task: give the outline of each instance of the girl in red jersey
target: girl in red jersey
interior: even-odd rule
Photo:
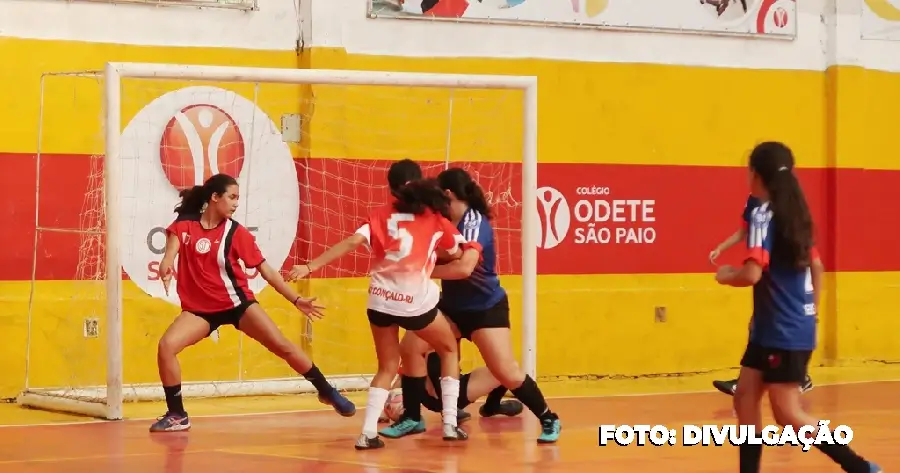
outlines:
[[[302,278],[366,243],[375,257],[370,272],[367,311],[378,360],[378,370],[370,384],[364,426],[354,448],[360,450],[383,448],[385,443],[378,437],[378,419],[388,397],[391,384],[401,362],[399,327],[415,333],[433,347],[440,357],[443,430],[443,440],[466,440],[467,434],[458,427],[457,408],[460,386],[457,342],[447,321],[437,308],[440,289],[430,278],[436,259],[436,250],[450,257],[458,257],[461,235],[448,220],[449,200],[435,182],[421,179],[421,170],[414,161],[404,160],[391,165],[388,178],[394,202],[371,211],[366,223],[352,235],[304,265],[295,266],[290,274],[293,279]],[[409,392],[417,404],[425,394],[426,387],[423,381],[420,386],[403,386],[405,398]],[[417,432],[425,432],[424,423],[421,418],[408,420],[403,418],[399,421],[413,424]]]
[[[807,413],[801,404],[799,387],[806,375],[811,355],[816,346],[817,303],[811,266],[817,257],[813,239],[813,222],[802,188],[792,170],[793,156],[791,150],[780,142],[760,143],[752,152],[749,161],[752,194],[760,199],[760,205],[752,210],[749,221],[747,252],[742,265],[738,267],[723,265],[717,270],[716,281],[723,285],[753,288],[753,310],[751,328],[734,397],[734,406],[740,425],[754,426],[757,437],[762,429],[761,399],[767,391],[775,421],[782,426],[791,426],[798,437],[816,440],[829,423]],[[829,441],[813,444],[848,473],[880,473],[882,468],[858,455],[848,445]],[[763,444],[744,441],[739,448],[739,473],[759,473]],[[832,438],[830,432],[821,439]]]
[[[285,337],[256,301],[240,262],[247,268],[255,268],[270,285],[311,319],[322,318],[321,306],[295,293],[274,268],[267,264],[250,232],[231,218],[238,206],[239,188],[235,178],[224,174],[218,174],[209,178],[204,184],[181,192],[182,201],[175,210],[179,217],[168,227],[166,249],[160,265],[161,278],[167,293],[175,271],[175,256],[179,255],[177,271],[178,278],[177,291],[183,311],[172,323],[159,341],[157,360],[167,404],[167,413],[151,426],[151,432],[183,431],[190,428],[190,422],[181,397],[181,371],[177,356],[182,350],[200,341],[222,325],[232,325],[260,343],[312,383],[318,391],[320,401],[333,407],[342,417],[355,415],[355,405],[337,391],[301,349]]]

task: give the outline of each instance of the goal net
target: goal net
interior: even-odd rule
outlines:
[[[235,175],[241,186],[240,206],[234,218],[250,230],[271,266],[286,270],[313,257],[353,232],[370,209],[387,201],[386,170],[391,163],[406,157],[418,161],[430,177],[450,166],[467,169],[485,190],[493,209],[499,271],[511,299],[513,324],[524,367],[535,374],[536,81],[523,77],[130,64],[108,64],[105,71],[45,75],[42,79],[36,190],[36,231],[28,309],[27,369],[19,404],[110,419],[122,419],[123,402],[165,399],[156,371],[157,342],[180,309],[175,286],[165,295],[157,270],[165,245],[164,229],[173,219],[179,190],[198,184],[217,171]],[[246,271],[261,305],[289,339],[301,346],[339,390],[365,390],[377,365],[365,311],[369,255],[364,251],[350,254],[296,285],[301,294],[317,296],[328,308],[325,319],[312,324],[252,270]],[[315,390],[276,356],[228,325],[181,353],[183,397],[218,397],[298,394]],[[473,347],[464,345],[462,366],[465,371],[482,364]]]

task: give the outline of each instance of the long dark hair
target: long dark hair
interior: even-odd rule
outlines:
[[[392,164],[388,171],[387,178],[390,190],[392,195],[396,196],[395,192],[410,181],[418,180],[423,178],[423,174],[420,166],[415,162],[409,159],[403,159]]]
[[[416,215],[421,215],[428,209],[440,214],[449,219],[450,218],[449,209],[450,199],[437,184],[436,180],[432,179],[419,179],[405,183],[392,193],[396,199],[394,206],[395,210],[402,213],[410,213]]]
[[[202,213],[205,205],[212,199],[213,195],[224,195],[228,187],[239,184],[234,177],[224,174],[216,174],[207,179],[203,185],[196,185],[191,188],[181,190],[179,194],[181,200],[174,210],[178,215],[190,215]]]
[[[793,171],[794,159],[792,152],[785,144],[778,142],[765,142],[760,144],[752,151],[748,165],[760,178],[769,195],[769,204],[773,214],[774,232],[771,259],[783,265],[801,268],[806,267],[810,264],[811,250],[814,244],[814,228],[812,219],[803,190]]]
[[[463,168],[450,168],[440,173],[437,178],[438,183],[441,189],[453,192],[457,199],[465,202],[471,208],[477,211],[489,220],[492,219],[491,210],[482,189]]]

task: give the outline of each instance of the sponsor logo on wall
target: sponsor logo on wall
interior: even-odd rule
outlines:
[[[251,101],[231,91],[215,87],[188,87],[168,93],[147,104],[128,124],[121,137],[122,181],[122,261],[125,272],[146,294],[178,304],[177,291],[171,289],[166,297],[157,270],[165,248],[165,229],[175,218],[174,207],[179,201],[179,191],[202,183],[214,173],[226,173],[236,177],[240,186],[240,206],[233,217],[253,233],[261,250],[271,265],[279,269],[287,258],[297,232],[299,215],[299,187],[295,165],[289,149],[272,120]],[[246,270],[253,292],[260,292],[267,284],[255,270]]]
[[[861,39],[869,39],[895,41],[900,41],[900,0],[864,0],[864,5],[862,9],[861,28]]]
[[[748,34],[794,37],[796,33],[796,0],[525,0],[370,0],[369,15],[373,17],[401,17],[434,19],[447,18],[494,23],[512,22],[557,26],[586,26],[699,33]],[[865,0],[873,2],[890,2],[898,0]]]

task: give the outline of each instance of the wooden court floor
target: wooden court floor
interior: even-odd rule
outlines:
[[[470,408],[474,418],[464,426],[471,436],[467,442],[449,443],[440,440],[436,415],[428,415],[429,433],[405,439],[389,440],[385,450],[358,452],[352,447],[362,421],[362,409],[354,418],[344,419],[329,411],[239,416],[201,417],[193,419],[193,429],[188,433],[149,434],[147,420],[71,425],[0,427],[0,472],[19,473],[247,473],[256,468],[268,473],[487,473],[495,470],[504,473],[585,473],[594,471],[619,472],[737,472],[737,449],[733,447],[637,446],[598,446],[598,424],[664,424],[674,429],[686,424],[734,423],[729,397],[715,392],[665,395],[551,399],[551,404],[563,421],[562,439],[555,446],[536,445],[537,423],[527,412],[518,418],[478,419],[477,405]],[[882,382],[818,387],[804,397],[809,409],[822,418],[854,428],[853,447],[864,456],[879,463],[887,472],[900,470],[900,433],[895,426],[900,425],[900,383]],[[766,447],[763,456],[763,471],[776,473],[839,472],[839,468],[814,449],[806,453],[795,447]]]

